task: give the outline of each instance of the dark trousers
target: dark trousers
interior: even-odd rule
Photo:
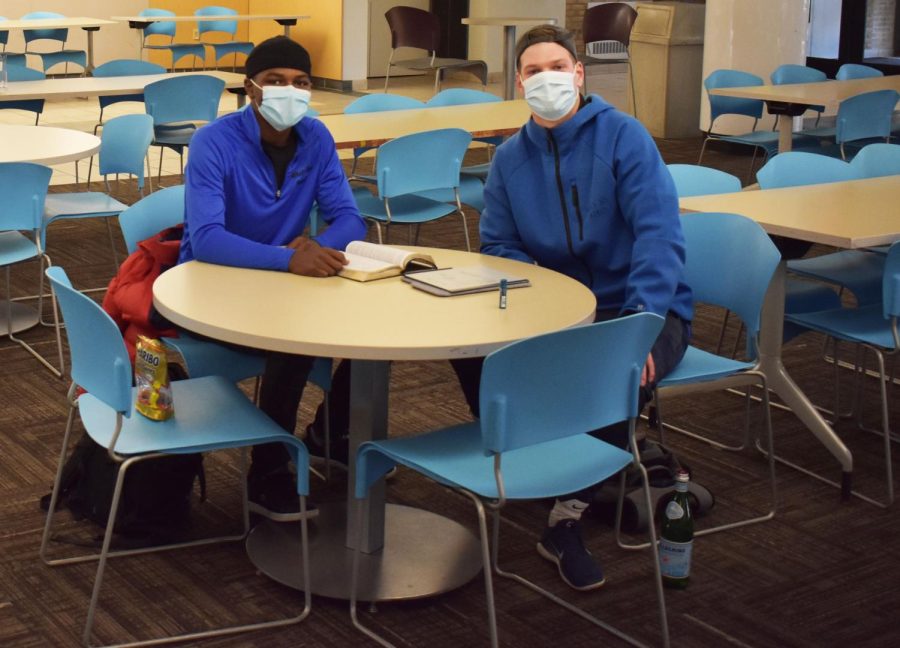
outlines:
[[[269,352],[266,356],[265,370],[263,375],[259,401],[259,408],[273,419],[280,427],[293,434],[296,426],[297,415],[304,388],[315,358],[308,356]],[[262,476],[285,468],[290,460],[290,456],[283,443],[272,443],[253,446],[250,476]]]
[[[655,363],[655,377],[657,382],[671,372],[682,359],[690,340],[690,323],[669,312],[666,318],[663,328],[650,351]],[[473,416],[479,417],[479,392],[483,358],[468,358],[450,361],[457,374],[463,392]],[[627,420],[607,427],[592,431],[592,435],[608,443],[624,449],[627,447],[629,426]],[[586,503],[591,503],[599,483],[576,493],[560,497],[559,500],[576,499]],[[639,413],[652,397],[654,383],[641,388],[639,396]],[[598,311],[594,321],[606,321],[618,317],[618,311]]]

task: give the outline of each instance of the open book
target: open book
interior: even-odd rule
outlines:
[[[481,265],[470,266],[424,271],[404,276],[404,280],[416,288],[440,296],[451,296],[498,290],[500,286],[500,281],[505,279],[509,289],[530,286],[529,279],[518,277]]]
[[[423,269],[436,267],[433,258],[429,255],[414,251],[408,251],[388,246],[361,241],[354,241],[347,245],[344,254],[349,263],[337,275],[362,282],[400,275],[407,268]]]

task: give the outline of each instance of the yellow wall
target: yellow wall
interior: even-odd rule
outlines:
[[[291,37],[302,44],[309,52],[312,60],[314,76],[340,80],[342,76],[342,28],[343,2],[336,0],[198,0],[152,0],[151,7],[171,10],[178,15],[190,15],[198,8],[211,5],[224,6],[237,10],[239,14],[251,14],[274,15],[283,14],[309,15],[310,19],[300,20],[290,31]],[[239,21],[235,40],[248,40],[258,43],[272,36],[283,34],[283,27],[272,20],[255,20],[251,21]],[[193,22],[177,22],[176,42],[194,42],[192,34],[197,24]],[[166,67],[171,65],[170,54],[165,51],[146,51],[145,56],[150,60]],[[209,34],[203,37],[210,42],[228,40],[225,35]],[[207,48],[205,67],[211,68],[215,66],[211,49]],[[178,68],[190,68],[192,63],[189,57],[178,63]],[[220,67],[229,68],[233,59],[230,55],[220,62]],[[244,57],[238,54],[238,66],[242,66]],[[150,42],[164,43],[167,39],[161,38]]]
[[[291,37],[300,43],[309,51],[312,62],[312,71],[314,76],[338,80],[342,79],[342,31],[343,3],[339,0],[248,0],[250,14],[293,14],[310,16],[309,20],[298,20],[297,25],[291,28]],[[272,21],[251,21],[250,26],[250,40],[257,43],[270,37],[283,33],[283,27]]]

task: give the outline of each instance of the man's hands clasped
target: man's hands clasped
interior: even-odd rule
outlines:
[[[348,263],[342,252],[331,248],[323,247],[311,239],[302,236],[294,239],[287,247],[295,251],[290,260],[288,270],[292,273],[305,276],[320,277],[334,276]]]

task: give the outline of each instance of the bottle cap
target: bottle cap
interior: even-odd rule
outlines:
[[[687,482],[690,480],[690,476],[689,472],[682,468],[676,471],[675,476],[676,481],[683,482]]]

